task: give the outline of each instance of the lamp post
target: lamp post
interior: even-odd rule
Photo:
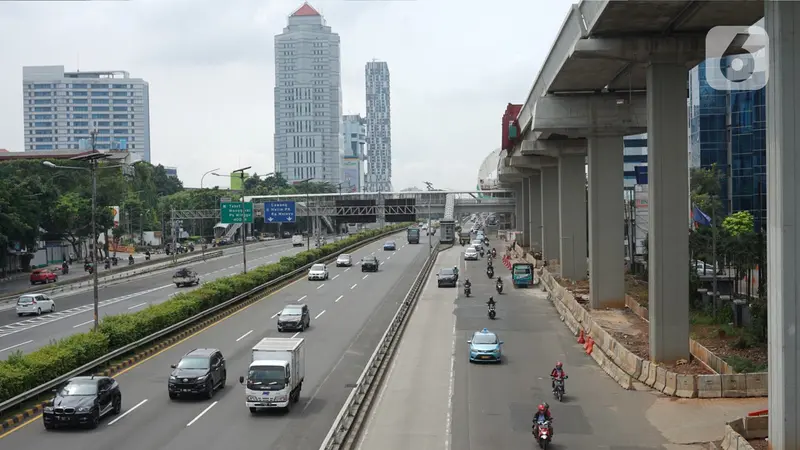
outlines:
[[[431,205],[433,197],[429,194],[428,201],[428,229],[427,231],[429,239],[429,254],[432,253],[432,245],[431,210]],[[425,181],[424,184],[426,184],[427,189],[429,192],[434,191],[432,183]]]
[[[242,242],[243,264],[243,273],[247,274],[246,244],[246,230],[245,215],[244,206],[245,200],[244,196],[245,192],[244,187],[244,181],[245,175],[244,171],[250,169],[252,166],[248,166],[232,171],[231,174],[239,172],[241,181],[241,201],[242,219],[241,234]]]
[[[307,231],[307,250],[311,251],[310,245],[310,241],[311,231],[310,226],[311,222],[311,213],[309,201],[310,201],[310,196],[309,187],[308,183],[315,178],[308,178],[295,183],[298,184],[305,183],[306,197],[306,202],[305,207],[306,211]]]
[[[215,168],[217,169],[213,169],[206,172],[201,176],[200,187],[202,189],[203,189],[203,185],[204,177],[210,174],[213,174],[218,170],[220,170],[220,168]],[[219,174],[214,174],[216,175],[218,175]]]
[[[90,153],[72,158],[71,160],[88,162],[89,167],[74,167],[57,165],[49,161],[43,161],[43,165],[52,168],[70,170],[78,170],[90,172],[92,181],[92,198],[91,202],[92,206],[91,217],[93,280],[93,300],[94,322],[94,330],[97,330],[99,326],[99,291],[97,257],[97,240],[98,240],[96,219],[97,197],[97,173],[99,161],[112,156],[107,153],[99,153],[94,150]],[[121,167],[124,165],[105,166],[104,169],[108,169]],[[96,133],[93,129],[92,136],[92,147],[95,148],[94,137]]]

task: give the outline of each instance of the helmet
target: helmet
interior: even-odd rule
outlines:
[[[546,408],[545,404],[542,404],[538,405],[538,410],[539,412],[543,412],[547,409]]]
[[[561,361],[558,361],[556,364],[556,368],[561,369],[563,365]]]
[[[541,405],[544,409],[545,410],[549,410],[549,404],[547,402],[543,402],[543,404]]]

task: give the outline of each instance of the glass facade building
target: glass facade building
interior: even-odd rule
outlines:
[[[632,195],[628,193],[633,191],[637,183],[636,174],[636,167],[647,167],[647,133],[642,134],[627,136],[623,138],[624,154],[623,158],[624,164],[624,188],[626,192],[626,197]]]
[[[715,76],[724,71],[729,61],[728,57],[721,60],[707,60],[691,70],[689,78],[690,113],[690,142],[693,166],[707,168],[716,165],[720,174],[721,198],[726,214],[741,211],[750,211],[755,219],[756,230],[766,224],[766,125],[765,90],[743,91],[718,91],[709,86],[707,76]],[[707,70],[708,64],[721,64],[722,71]]]

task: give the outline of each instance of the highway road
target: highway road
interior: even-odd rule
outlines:
[[[644,450],[665,448],[667,442],[645,417],[645,413],[655,400],[655,396],[633,391],[624,391],[595,364],[559,319],[557,312],[538,288],[517,290],[510,287],[510,272],[500,264],[496,264],[497,273],[506,280],[506,293],[498,296],[485,274],[485,260],[463,263],[461,247],[440,254],[441,267],[451,266],[458,260],[473,283],[473,297],[463,297],[463,287],[437,289],[432,282],[428,284],[409,323],[385,385],[380,392],[360,442],[360,450],[398,450],[411,448],[469,450],[520,449],[536,448],[531,432],[531,421],[537,405],[543,401],[550,403],[554,418],[554,449]],[[504,344],[502,365],[469,364],[467,343],[473,332],[486,327],[497,332]],[[563,361],[569,377],[565,402],[559,403],[552,397],[549,373],[557,360]],[[496,321],[486,318],[486,301],[491,294],[498,300]]]
[[[330,267],[331,278],[324,282],[302,279],[226,318],[117,375],[123,394],[123,412],[92,431],[45,431],[40,417],[0,437],[0,448],[58,448],[62,450],[136,450],[223,449],[238,450],[265,449],[282,450],[311,449],[319,446],[374,349],[376,343],[387,327],[427,256],[428,245],[403,245],[405,240],[398,235],[399,248],[394,252],[382,251],[382,242],[376,242],[354,253],[354,260],[373,252],[383,262],[378,273],[363,274],[357,265],[349,269]],[[288,416],[277,412],[252,415],[244,403],[244,388],[238,384],[238,377],[247,373],[251,347],[263,337],[292,336],[293,333],[277,333],[275,317],[284,304],[308,303],[312,316],[311,327],[301,335],[306,338],[306,375],[300,402]],[[167,382],[171,365],[192,348],[219,347],[227,361],[227,387],[210,399],[169,400],[167,393]]]
[[[18,317],[13,308],[0,312],[0,359],[15,351],[30,352],[56,339],[61,339],[74,333],[90,331],[93,323],[93,302],[91,289],[50,296],[55,300],[58,311],[37,316]],[[132,312],[166,300],[175,294],[196,288],[176,287],[171,281],[175,268],[170,268],[133,277],[129,280],[107,286],[99,291],[100,309],[101,316]],[[201,283],[242,272],[242,257],[241,248],[225,248],[225,254],[220,257],[188,264],[201,275]],[[292,247],[288,239],[274,242],[252,244],[247,247],[248,269],[278,261],[281,257],[288,256],[304,251],[306,247]]]

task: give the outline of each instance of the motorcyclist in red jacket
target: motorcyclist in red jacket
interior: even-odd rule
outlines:
[[[556,379],[564,380],[567,377],[565,371],[564,371],[562,362],[558,361],[555,366],[550,375],[552,380],[551,386],[554,391],[555,389],[555,383]],[[565,384],[564,387],[564,393],[566,393],[565,390]]]
[[[551,422],[552,420],[552,416],[549,409],[549,405],[545,402],[537,406],[539,407],[533,418],[533,428],[534,434],[538,434],[538,425],[540,420]],[[549,427],[551,436],[554,434],[553,431],[552,422]]]

